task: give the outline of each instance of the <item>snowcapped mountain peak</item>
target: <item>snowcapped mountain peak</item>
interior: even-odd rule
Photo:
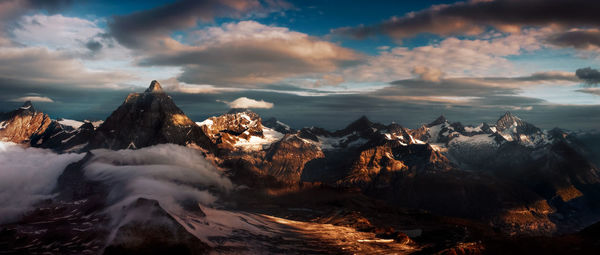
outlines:
[[[146,93],[164,93],[164,92],[159,82],[155,80],[153,80],[148,88],[148,89],[145,90]]]

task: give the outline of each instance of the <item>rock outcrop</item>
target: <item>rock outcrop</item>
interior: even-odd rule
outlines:
[[[4,141],[24,144],[28,144],[33,136],[39,135],[45,132],[47,128],[51,125],[52,121],[48,115],[41,112],[36,111],[30,101],[27,101],[18,109],[4,114],[0,116],[0,141]]]

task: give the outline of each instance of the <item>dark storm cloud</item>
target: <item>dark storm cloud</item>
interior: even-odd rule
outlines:
[[[547,38],[548,42],[555,45],[563,47],[571,47],[579,49],[588,49],[594,47],[600,47],[600,31],[596,30],[574,30],[555,34]]]
[[[430,33],[443,35],[458,34],[476,34],[484,30],[486,26],[492,26],[504,31],[514,31],[515,27],[528,26],[542,26],[554,24],[568,26],[600,26],[600,21],[597,17],[600,9],[600,1],[578,0],[498,0],[496,1],[474,1],[462,2],[446,5],[437,5],[425,10],[409,13],[402,17],[395,17],[384,22],[369,26],[343,28],[333,31],[338,33],[350,35],[360,38],[377,34],[386,34],[398,38],[410,37],[422,33]]]
[[[200,21],[210,21],[216,17],[239,17],[251,12],[258,12],[265,11],[269,8],[283,8],[287,6],[283,1],[268,1],[268,6],[263,6],[259,0],[232,0],[228,1],[210,0],[179,0],[179,1],[148,10],[136,12],[128,15],[120,16],[116,16],[108,23],[111,35],[115,37],[122,45],[132,48],[150,47],[158,37],[167,36],[173,31],[195,26]]]
[[[576,70],[576,75],[579,79],[583,80],[586,84],[591,85],[598,85],[600,82],[600,71],[596,69],[593,69],[589,67],[585,68],[581,68]]]
[[[90,51],[95,52],[96,52],[102,49],[103,45],[99,42],[98,41],[90,40],[85,45]]]

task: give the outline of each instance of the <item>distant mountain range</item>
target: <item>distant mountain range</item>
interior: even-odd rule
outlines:
[[[357,189],[370,198],[383,201],[392,206],[425,210],[437,215],[463,218],[483,223],[508,236],[533,235],[549,235],[575,232],[600,220],[600,200],[599,151],[592,141],[600,141],[600,133],[575,133],[560,129],[542,130],[508,112],[499,118],[496,123],[482,123],[473,127],[449,121],[443,116],[416,129],[409,129],[395,123],[387,125],[372,122],[366,117],[362,117],[341,130],[331,131],[316,127],[304,128],[296,130],[273,118],[263,121],[259,115],[247,109],[234,109],[222,115],[209,118],[201,122],[194,122],[181,111],[155,80],[144,93],[130,93],[125,100],[105,121],[95,123],[64,120],[51,120],[46,114],[36,111],[29,101],[16,110],[0,116],[0,140],[53,150],[60,153],[71,152],[86,152],[93,154],[95,149],[138,149],[159,144],[171,143],[198,149],[216,166],[225,170],[226,174],[234,183],[256,189],[277,189],[301,185],[322,186],[345,190]],[[69,199],[84,199],[92,193],[80,192],[98,184],[87,183],[84,176],[78,175],[77,164],[64,172],[58,190],[64,193],[79,193]],[[139,200],[140,206],[157,207],[150,202]],[[74,191],[72,186],[83,187]]]

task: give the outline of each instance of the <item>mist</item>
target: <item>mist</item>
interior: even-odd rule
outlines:
[[[16,220],[24,213],[31,209],[33,205],[41,200],[53,197],[52,192],[56,185],[57,179],[67,165],[83,158],[84,154],[66,153],[68,154],[57,154],[49,150],[33,148],[26,148],[13,143],[0,142],[0,178],[0,223],[6,223]]]
[[[110,206],[107,211],[117,222],[120,217],[116,209],[140,197],[157,200],[164,209],[175,213],[181,211],[183,202],[192,202],[204,206],[209,206],[217,200],[219,194],[230,192],[234,187],[230,180],[204,158],[201,152],[194,149],[172,144],[164,144],[135,150],[127,150],[113,151],[100,149],[92,151],[94,157],[82,168],[87,179],[103,182],[110,189],[106,200]],[[56,186],[57,180],[67,165],[82,159],[85,154],[70,153],[58,154],[46,149],[28,148],[12,143],[0,143],[0,181],[0,224],[15,221],[26,212],[34,208],[36,202],[56,196],[52,192]]]

